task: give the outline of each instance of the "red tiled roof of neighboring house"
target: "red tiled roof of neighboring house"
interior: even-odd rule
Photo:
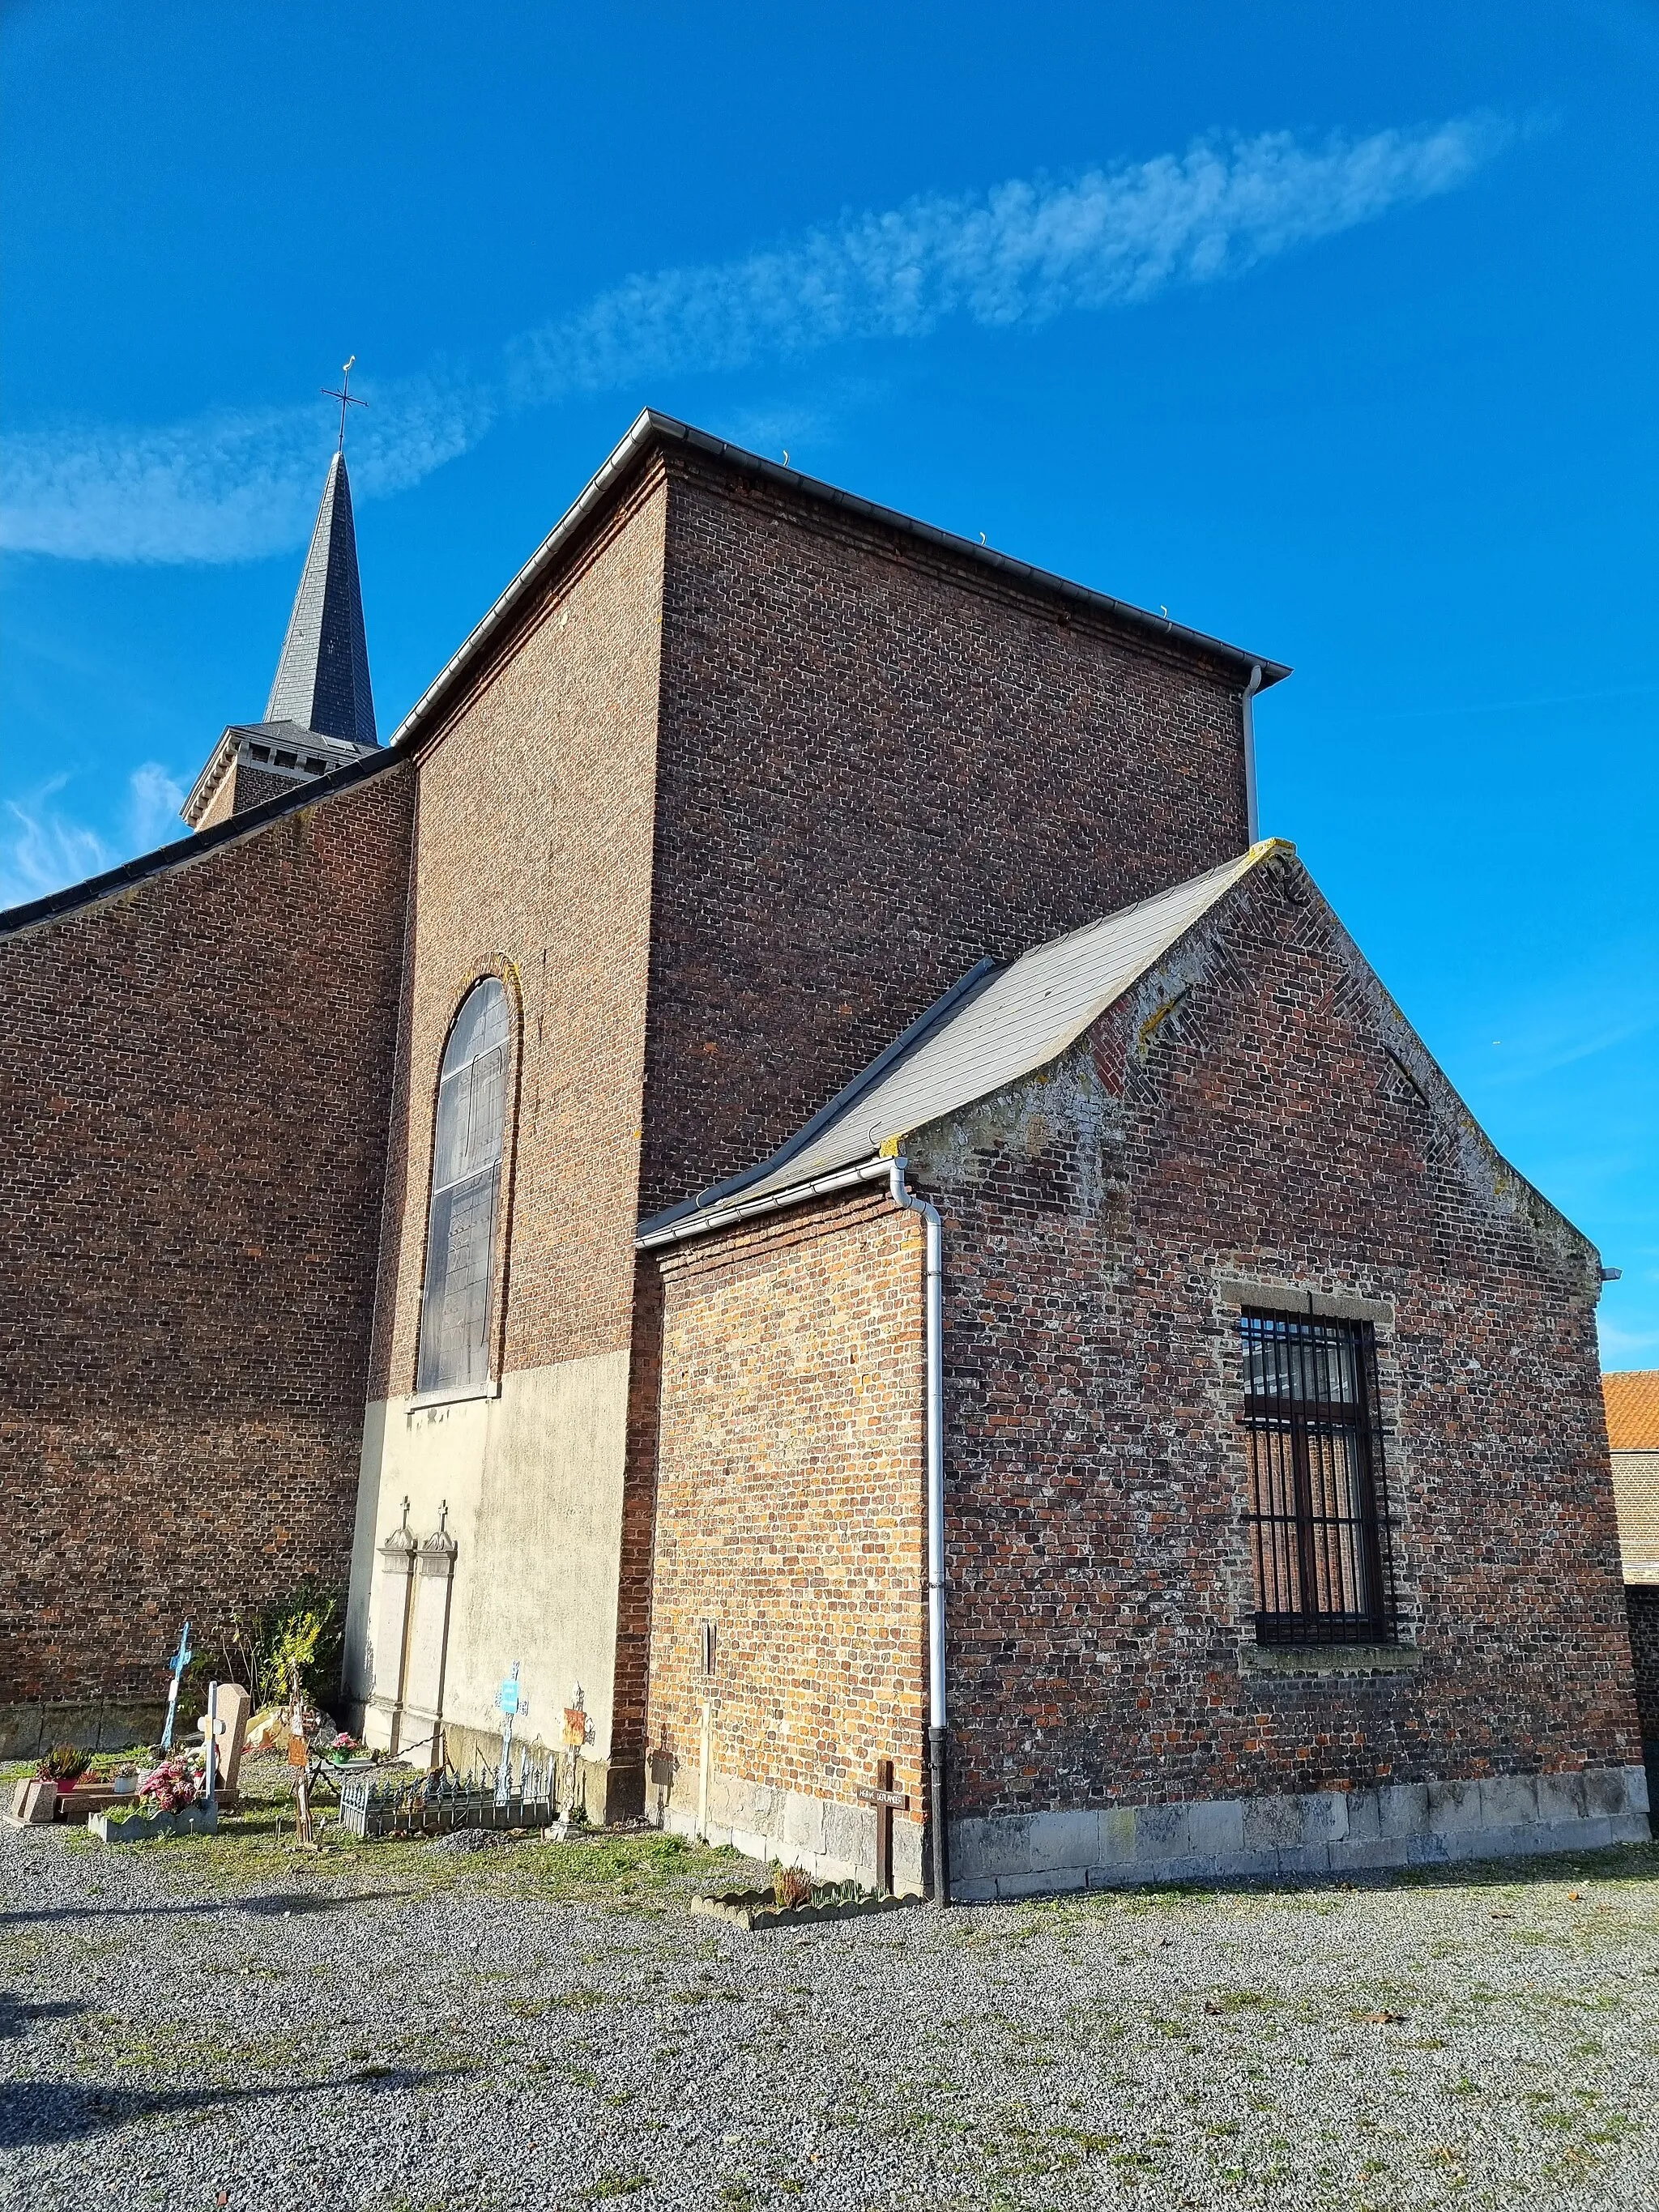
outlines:
[[[1601,1376],[1610,1446],[1614,1449],[1659,1449],[1659,1370],[1606,1373]]]

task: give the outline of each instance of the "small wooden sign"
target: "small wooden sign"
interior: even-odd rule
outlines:
[[[863,1803],[898,1809],[908,1809],[910,1802],[908,1793],[887,1788],[860,1787],[856,1793],[858,1801]]]
[[[295,1733],[289,1735],[287,1759],[289,1767],[299,1769],[309,1769],[309,1747],[304,1735]]]
[[[563,1709],[563,1741],[566,1748],[574,1750],[582,1748],[586,1742],[587,1717],[580,1706]]]

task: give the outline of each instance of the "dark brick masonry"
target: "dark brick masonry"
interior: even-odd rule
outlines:
[[[1641,1730],[1650,1775],[1650,1793],[1659,1804],[1659,1584],[1626,1584],[1625,1595],[1635,1674],[1636,1694]]]
[[[1239,668],[1182,644],[1127,633],[1105,614],[978,568],[963,555],[902,536],[759,477],[670,452],[655,880],[641,1212],[647,1214],[766,1156],[982,956],[1004,958],[1220,863],[1247,843]]]
[[[397,769],[322,799],[137,885],[1,939],[0,1125],[17,1135],[0,1160],[0,1215],[13,1262],[0,1272],[1,1434],[9,1528],[0,1560],[0,1708],[46,1701],[153,1700],[157,1661],[189,1613],[202,1633],[234,1603],[287,1589],[308,1573],[341,1578],[349,1550],[367,1370],[414,776]]]

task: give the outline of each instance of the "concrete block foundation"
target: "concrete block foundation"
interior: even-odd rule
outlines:
[[[1162,1883],[1275,1880],[1583,1850],[1651,1839],[1644,1769],[1629,1765],[1564,1774],[1439,1780],[1363,1790],[959,1820],[951,1822],[951,1894],[963,1901],[1013,1899],[1067,1890]]]
[[[876,1876],[876,1814],[872,1807],[753,1783],[717,1771],[711,1778],[705,1839],[714,1847],[728,1846],[752,1858],[801,1868],[825,1883],[854,1881],[872,1887]],[[923,1895],[924,1826],[921,1821],[897,1813],[893,1817],[893,1887],[896,1895]],[[690,1774],[663,1808],[664,1828],[690,1838],[697,1835],[696,1777]],[[1097,1829],[1098,1815],[1059,1815],[1055,1820],[1095,1821]]]

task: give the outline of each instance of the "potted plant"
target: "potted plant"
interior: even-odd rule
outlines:
[[[60,1795],[67,1795],[82,1779],[88,1769],[89,1757],[77,1747],[69,1744],[59,1744],[47,1752],[37,1765],[37,1779],[53,1781]]]

